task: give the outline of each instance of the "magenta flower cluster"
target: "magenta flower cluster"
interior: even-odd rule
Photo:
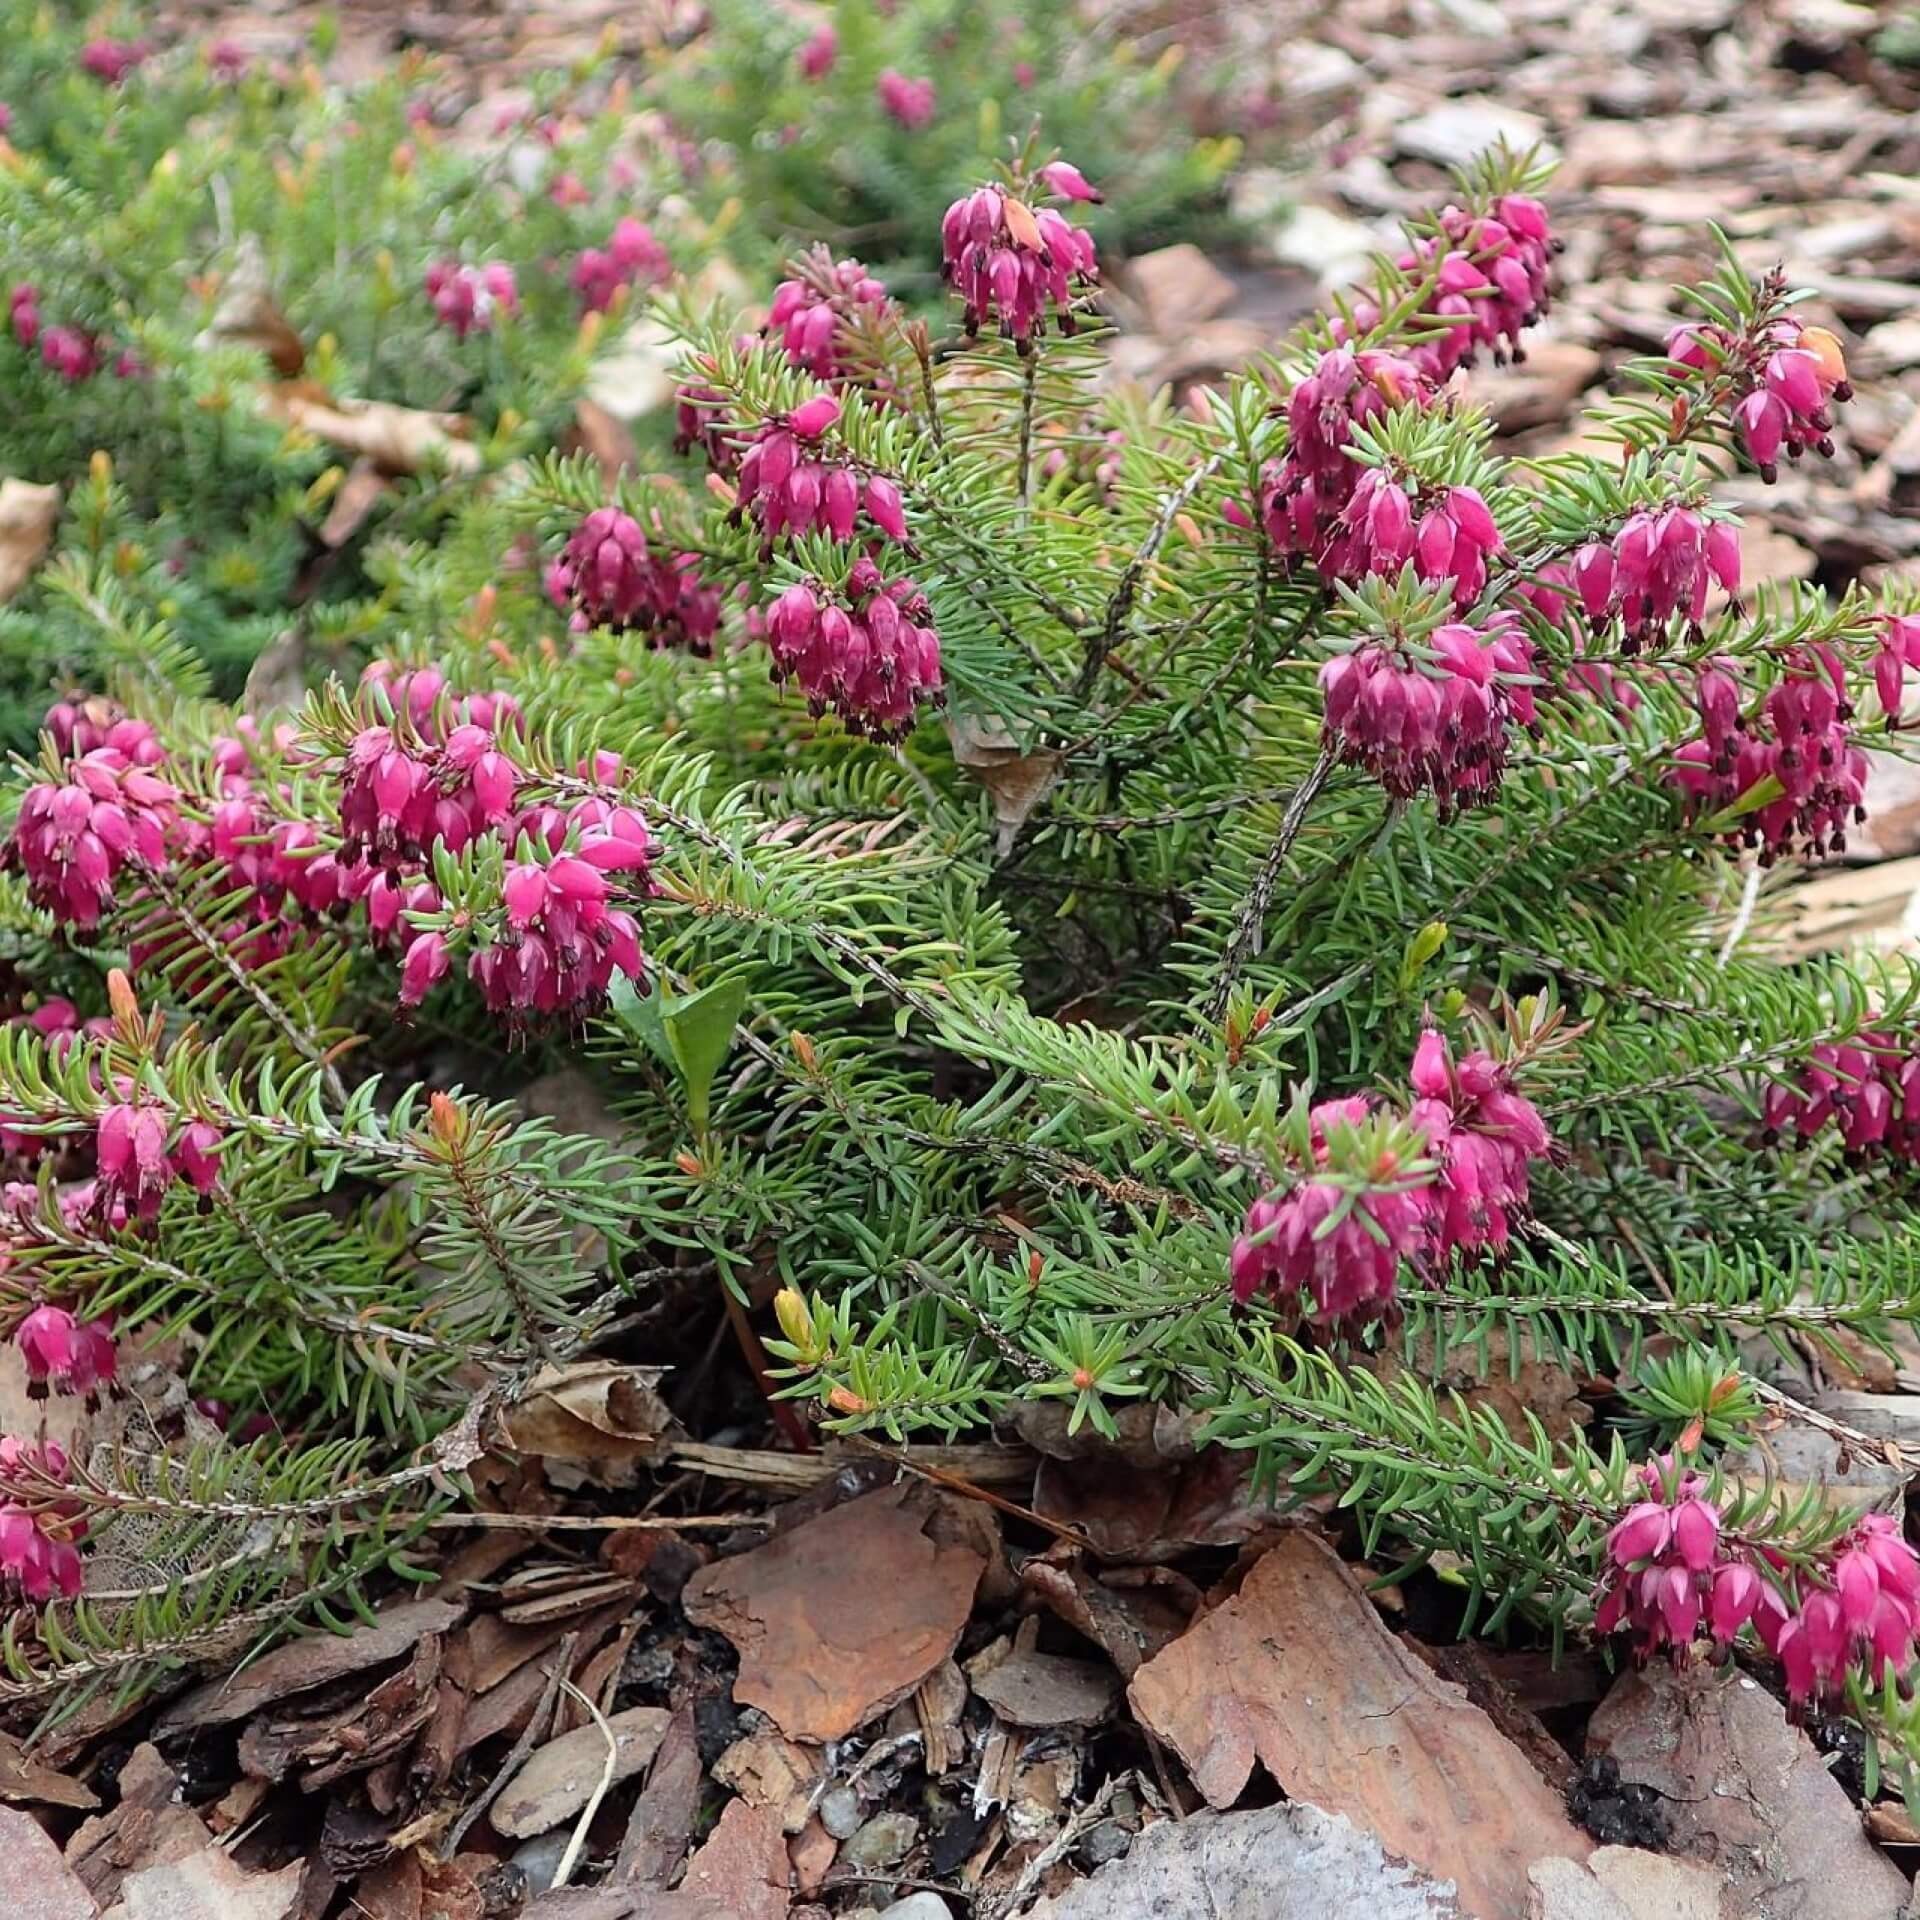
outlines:
[[[1801,1141],[1810,1140],[1832,1123],[1849,1155],[1883,1154],[1909,1162],[1920,1161],[1920,1053],[1888,1031],[1870,1029],[1843,1043],[1827,1042],[1812,1047],[1805,1064],[1791,1081],[1771,1082],[1762,1096],[1762,1123],[1769,1139],[1777,1139],[1791,1129]]]
[[[1633,513],[1610,542],[1588,542],[1575,553],[1560,580],[1596,629],[1619,620],[1627,653],[1660,643],[1676,614],[1686,620],[1689,637],[1697,641],[1711,590],[1716,586],[1730,599],[1738,595],[1741,581],[1741,552],[1736,528],[1724,522],[1710,520],[1690,506],[1676,505]]]
[[[1403,351],[1431,381],[1444,382],[1456,369],[1471,364],[1483,348],[1498,362],[1525,358],[1519,335],[1546,314],[1550,304],[1549,270],[1558,247],[1545,205],[1527,194],[1507,193],[1497,196],[1488,210],[1478,214],[1450,204],[1437,217],[1437,232],[1420,238],[1395,263],[1404,275],[1429,287],[1418,318],[1446,322],[1444,331]],[[1352,333],[1363,338],[1382,318],[1378,301],[1370,297],[1354,302]],[[1338,322],[1335,336],[1346,337],[1346,322]]]
[[[11,1498],[0,1500],[0,1580],[13,1586],[28,1601],[38,1605],[56,1596],[75,1598],[82,1588],[83,1567],[75,1540],[80,1531],[70,1512]],[[35,1445],[11,1435],[0,1436],[0,1485],[23,1473],[60,1479],[69,1471],[65,1451],[51,1439]]]
[[[518,768],[502,749],[502,736],[519,731],[519,705],[508,695],[479,694],[443,701],[445,681],[435,670],[383,674],[370,669],[371,683],[382,687],[394,715],[393,723],[367,725],[356,735],[340,769],[341,858],[350,865],[364,862],[389,869],[424,859],[437,842],[456,853],[510,817],[519,780]]]
[[[852,730],[880,739],[902,738],[911,728],[920,701],[939,699],[942,685],[939,641],[926,598],[909,578],[884,579],[875,561],[866,555],[855,561],[840,595],[803,581],[785,590],[767,612],[764,626],[776,677],[794,679],[814,713],[836,712]]]
[[[880,74],[876,83],[876,97],[887,115],[908,131],[918,131],[931,123],[936,109],[936,93],[932,80],[927,78],[910,78],[889,67]]]
[[[1266,470],[1260,504],[1265,529],[1279,552],[1318,558],[1331,541],[1364,474],[1370,472],[1349,455],[1355,427],[1367,427],[1398,406],[1431,407],[1439,391],[1428,375],[1402,354],[1337,347],[1321,354],[1311,371],[1296,382],[1287,398],[1288,451]]]
[[[793,261],[790,276],[776,288],[769,313],[766,332],[777,337],[789,362],[824,382],[848,378],[852,371],[844,354],[851,325],[859,318],[883,316],[892,306],[886,286],[855,259],[833,260],[824,248]]]
[[[152,43],[145,39],[125,39],[101,36],[87,42],[80,51],[79,64],[86,73],[110,86],[119,86],[134,71],[151,58],[154,50]]]
[[[1387,1147],[1361,1168],[1334,1164],[1338,1129],[1360,1127],[1376,1110],[1369,1096],[1321,1102],[1309,1114],[1310,1165],[1292,1188],[1267,1194],[1251,1205],[1229,1262],[1234,1298],[1243,1303],[1264,1288],[1288,1303],[1305,1293],[1311,1320],[1335,1332],[1396,1318],[1399,1274],[1405,1261],[1431,1274],[1462,1253],[1503,1252],[1530,1202],[1530,1166],[1550,1153],[1551,1136],[1536,1106],[1516,1089],[1512,1067],[1477,1048],[1456,1062],[1442,1034],[1428,1028],[1413,1054],[1407,1117],[1420,1143],[1416,1160]]]
[[[1071,225],[1054,207],[1033,207],[1015,193],[988,184],[953,202],[942,221],[943,274],[963,300],[965,327],[970,334],[997,319],[1002,334],[1024,345],[1044,329],[1049,312],[1063,334],[1075,330],[1074,293],[1095,284],[1099,273],[1093,236]]]
[[[1903,716],[1905,674],[1910,670],[1920,669],[1920,614],[1884,615],[1872,670],[1879,702],[1890,728],[1898,728]]]
[[[796,56],[796,64],[802,77],[813,81],[823,78],[832,68],[838,58],[839,42],[837,33],[831,24],[824,24],[802,45]]]
[[[223,1134],[212,1122],[196,1118],[178,1121],[169,1109],[139,1097],[130,1085],[121,1085],[119,1101],[102,1110],[95,1125],[95,1209],[112,1213],[118,1225],[131,1221],[149,1224],[157,1216],[163,1196],[176,1181],[185,1180],[197,1193],[208,1194],[217,1182]]]
[[[583,311],[604,311],[610,307],[619,291],[627,286],[656,284],[668,278],[673,267],[665,248],[646,224],[629,216],[619,220],[605,249],[586,248],[577,256],[570,279]]]
[[[363,728],[344,758],[341,807],[344,857],[383,868],[363,884],[372,930],[402,943],[401,1004],[416,1005],[453,967],[452,922],[438,888],[420,871],[435,844],[456,851],[485,835],[512,851],[498,930],[472,928],[468,970],[492,1010],[520,1019],[587,1012],[602,1001],[616,974],[637,979],[644,966],[637,921],[614,902],[608,876],[623,876],[638,895],[650,893],[655,844],[637,812],[595,792],[564,807],[550,800],[517,805],[524,774],[510,757],[519,715],[506,695],[472,695],[447,701],[436,673],[422,714],[422,673],[376,676],[404,727],[376,723]],[[620,778],[618,758],[603,754],[578,777],[607,787]]]
[[[116,900],[116,889],[127,869],[159,869],[166,861],[170,839],[179,827],[179,789],[150,769],[159,756],[149,728],[127,722],[132,747],[102,744],[67,762],[61,779],[38,782],[28,789],[4,857],[25,875],[33,901],[60,921],[83,930],[93,929]]]
[[[738,474],[737,511],[751,513],[770,547],[780,537],[822,531],[838,542],[853,541],[863,516],[871,533],[905,544],[907,532],[901,495],[893,480],[881,474],[861,475],[845,462],[817,457],[814,446],[839,419],[841,404],[830,394],[821,394],[749,436]]]
[[[1716,1653],[1723,1655],[1746,1626],[1780,1665],[1790,1705],[1797,1711],[1840,1705],[1851,1671],[1877,1689],[1889,1672],[1904,1677],[1912,1666],[1920,1617],[1920,1564],[1896,1517],[1871,1512],[1807,1562],[1790,1561],[1774,1548],[1730,1538],[1705,1476],[1677,1469],[1669,1456],[1639,1470],[1649,1497],[1632,1504],[1609,1532],[1595,1615],[1596,1632],[1630,1631],[1638,1659],[1663,1651],[1684,1662],[1703,1632]]]
[[[1808,326],[1792,313],[1766,319],[1755,329],[1740,333],[1716,324],[1691,323],[1676,329],[1667,340],[1668,357],[1678,369],[1707,374],[1729,387],[1732,422],[1737,436],[1764,481],[1776,480],[1780,455],[1797,462],[1808,450],[1831,457],[1832,404],[1852,398],[1840,343],[1827,329]]]
[[[362,679],[383,705],[335,759],[321,760],[289,733],[273,744],[296,778],[266,778],[250,731],[213,743],[215,791],[205,818],[182,808],[179,790],[155,770],[165,759],[150,727],[116,716],[102,702],[60,706],[48,719],[55,747],[80,748],[56,780],[30,788],[4,856],[26,874],[34,898],[66,925],[88,932],[114,907],[147,907],[128,934],[135,972],[174,946],[178,917],[141,881],[179,858],[217,861],[250,900],[222,921],[235,962],[253,968],[289,950],[303,919],[337,918],[360,906],[376,943],[399,946],[403,1002],[413,1004],[452,968],[451,932],[457,919],[471,952],[467,969],[492,1005],[517,1017],[583,1011],[599,1001],[616,973],[641,973],[638,925],[599,876],[621,876],[640,896],[650,892],[654,843],[634,811],[598,791],[565,805],[528,799],[528,775],[515,756],[521,716],[510,694],[453,692],[439,672],[374,663]],[[93,1205],[117,1224],[149,1218],[175,1179],[207,1192],[217,1176],[218,1130],[196,1119],[174,1129],[165,1113],[125,1091],[100,1120]],[[524,914],[502,904],[498,928],[466,913],[453,917],[428,874],[436,848],[457,853],[483,837],[497,838],[519,868],[559,866],[551,898]],[[620,763],[603,755],[577,777],[602,789],[617,783]],[[34,1140],[28,1116],[0,1116],[9,1144]],[[314,781],[331,782],[336,818],[314,816]],[[515,898],[525,904],[531,882],[522,874]]]
[[[1770,864],[1781,852],[1803,848],[1814,856],[1845,851],[1848,828],[1865,820],[1866,755],[1855,743],[1843,661],[1833,649],[1819,642],[1791,647],[1781,662],[1782,672],[1754,714],[1743,711],[1732,662],[1711,662],[1699,677],[1698,696],[1706,731],[1677,751],[1671,777],[1696,816],[1719,815],[1769,781],[1778,783],[1778,795],[1729,819],[1725,835],[1731,843],[1756,848],[1763,864]]]
[[[1480,1048],[1455,1061],[1443,1034],[1429,1027],[1417,1045],[1409,1073],[1414,1097],[1408,1116],[1422,1131],[1439,1171],[1429,1194],[1427,1254],[1433,1262],[1443,1262],[1457,1252],[1506,1251],[1515,1220],[1524,1216],[1530,1204],[1530,1166],[1549,1155],[1552,1139],[1535,1104],[1516,1090],[1512,1068]]]
[[[572,609],[572,625],[580,632],[597,625],[646,630],[662,645],[680,645],[698,653],[709,652],[720,625],[722,594],[701,577],[697,555],[655,551],[638,521],[618,508],[606,507],[589,513],[545,572],[544,585],[555,606]]]
[[[14,1330],[14,1341],[26,1368],[29,1398],[44,1398],[50,1392],[81,1397],[91,1406],[97,1404],[101,1388],[113,1385],[118,1367],[118,1351],[110,1323],[104,1319],[80,1321],[69,1310],[45,1302],[29,1311]]]
[[[1431,791],[1444,816],[1484,799],[1497,789],[1504,771],[1511,725],[1535,724],[1531,641],[1511,615],[1495,614],[1484,628],[1458,622],[1441,626],[1420,642],[1373,638],[1327,660],[1320,670],[1324,744],[1345,763],[1364,767],[1396,800]]]
[[[1356,1195],[1347,1180],[1318,1176],[1328,1163],[1334,1129],[1354,1126],[1367,1117],[1372,1103],[1360,1097],[1320,1103],[1310,1116],[1314,1169],[1289,1191],[1266,1194],[1252,1203],[1232,1252],[1230,1270],[1234,1299],[1243,1304],[1264,1289],[1289,1304],[1305,1294],[1311,1319],[1335,1333],[1394,1316],[1400,1265],[1418,1254],[1424,1242],[1427,1213],[1426,1189],[1397,1160],[1385,1154],[1366,1168],[1366,1188]]]
[[[463,341],[470,333],[491,331],[497,315],[512,315],[518,311],[518,284],[512,265],[494,261],[478,267],[444,259],[430,264],[425,273],[425,288],[439,321]]]
[[[1479,599],[1488,581],[1488,559],[1504,552],[1504,542],[1482,495],[1472,486],[1446,486],[1428,490],[1413,476],[1398,477],[1386,468],[1363,468],[1344,507],[1334,521],[1307,529],[1310,552],[1323,579],[1355,581],[1374,576],[1396,579],[1410,561],[1423,582],[1451,585],[1456,609],[1463,612]],[[1292,497],[1296,514],[1308,498],[1303,492]]]

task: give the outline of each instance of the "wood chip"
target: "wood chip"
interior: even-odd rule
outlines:
[[[60,490],[54,486],[33,484],[15,477],[0,478],[0,605],[17,595],[34,574],[49,549],[60,508]]]
[[[588,1724],[538,1748],[500,1794],[489,1811],[488,1819],[497,1832],[512,1838],[527,1838],[550,1831],[582,1809],[602,1778],[607,1762],[606,1740],[598,1724]],[[645,1706],[628,1709],[606,1719],[616,1743],[611,1779],[616,1783],[645,1768],[659,1749],[672,1715],[665,1709]]]

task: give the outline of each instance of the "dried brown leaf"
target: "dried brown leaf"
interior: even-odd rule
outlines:
[[[967,1619],[986,1559],[966,1544],[939,1544],[927,1534],[930,1502],[910,1487],[883,1488],[812,1519],[754,1551],[701,1570],[684,1589],[687,1618],[725,1633],[742,1654],[735,1699],[762,1708],[789,1738],[823,1741],[841,1738],[906,1697],[952,1650]]]
[[[565,1476],[570,1472],[595,1485],[620,1488],[637,1484],[642,1469],[664,1457],[675,1424],[656,1389],[662,1370],[601,1362],[587,1362],[563,1368],[544,1368],[505,1416],[506,1444],[517,1452],[546,1459],[550,1479],[557,1463],[564,1469],[556,1484],[578,1484]]]
[[[247,345],[261,353],[284,379],[298,376],[305,362],[304,344],[276,302],[263,246],[255,235],[244,235],[237,247],[235,264],[226,277],[212,318],[200,336],[200,344]]]
[[[1004,857],[1011,848],[1023,824],[1057,779],[1063,755],[1049,748],[1021,749],[1011,733],[995,719],[955,710],[947,716],[947,728],[956,764],[973,774],[990,795],[994,810],[997,856]]]

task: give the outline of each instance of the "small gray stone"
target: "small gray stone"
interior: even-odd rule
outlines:
[[[952,1910],[942,1898],[933,1892],[921,1890],[884,1909],[878,1920],[952,1920]]]
[[[1448,166],[1461,166],[1502,140],[1517,153],[1539,145],[1542,159],[1557,157],[1544,139],[1545,125],[1534,116],[1481,96],[1441,102],[1426,112],[1400,122],[1393,134],[1398,152]]]
[[[530,1889],[538,1893],[550,1888],[555,1873],[572,1837],[571,1825],[563,1825],[524,1842],[514,1850],[510,1860],[522,1869]]]
[[[857,1832],[863,1821],[864,1813],[857,1793],[851,1786],[841,1785],[831,1789],[822,1797],[817,1810],[823,1826],[836,1839],[847,1840]]]
[[[1119,1820],[1108,1819],[1100,1822],[1087,1833],[1082,1844],[1083,1855],[1090,1866],[1097,1867],[1118,1858],[1129,1849],[1133,1837],[1131,1831]]]
[[[841,1865],[871,1871],[893,1866],[902,1860],[918,1838],[919,1824],[911,1815],[896,1811],[877,1814],[862,1825],[847,1841],[840,1856]]]

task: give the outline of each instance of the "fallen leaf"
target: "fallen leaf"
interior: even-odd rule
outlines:
[[[494,1830],[511,1838],[527,1838],[550,1831],[584,1807],[607,1771],[607,1740],[599,1725],[590,1723],[538,1748],[500,1794],[488,1813]],[[616,1745],[611,1778],[616,1783],[645,1768],[659,1749],[672,1716],[666,1709],[642,1706],[606,1717]]]
[[[257,236],[249,234],[240,238],[233,267],[226,275],[214,314],[196,342],[202,345],[246,345],[261,353],[284,379],[299,375],[305,361],[304,344],[281,310],[273,292],[265,252]]]
[[[33,484],[15,477],[0,478],[0,605],[10,600],[27,584],[49,549],[60,508],[60,490],[54,486]]]
[[[996,857],[1005,858],[1032,811],[1055,782],[1064,755],[1048,748],[1021,749],[1012,734],[996,719],[956,709],[947,715],[947,729],[956,765],[973,774],[992,799],[996,829]]]
[[[382,1609],[372,1625],[362,1624],[346,1635],[318,1633],[279,1646],[236,1674],[222,1676],[191,1691],[164,1714],[156,1731],[163,1734],[239,1720],[292,1695],[406,1655],[425,1634],[443,1632],[461,1619],[465,1607],[447,1600],[419,1599]]]
[[[413,474],[426,470],[468,475],[483,466],[483,454],[465,437],[471,424],[462,415],[409,408],[394,403],[349,399],[327,400],[297,388],[271,389],[265,399],[269,411],[299,430],[346,451],[364,456],[388,474]]]
[[[222,1847],[212,1846],[182,1860],[155,1866],[129,1876],[122,1886],[122,1900],[103,1920],[286,1920],[300,1894],[304,1864],[296,1861],[273,1873],[249,1873],[240,1868]]]
[[[1082,1563],[1077,1552],[1069,1548],[1070,1564],[1055,1564],[1051,1557],[1028,1560],[1021,1569],[1021,1583],[1058,1617],[1105,1651],[1123,1677],[1130,1679],[1142,1664],[1181,1636],[1190,1623],[1197,1606],[1198,1592],[1185,1577],[1165,1568],[1116,1569],[1097,1575]]]
[[[1160,1821],[1138,1834],[1125,1857],[1029,1911],[1028,1920],[1334,1920],[1363,1915],[1369,1920],[1459,1920],[1464,1911],[1449,1884],[1430,1879],[1385,1851],[1377,1838],[1342,1816],[1297,1801],[1236,1814],[1195,1813],[1183,1821]]]
[[[1493,1412],[1516,1439],[1529,1439],[1531,1416],[1555,1438],[1565,1438],[1592,1419],[1571,1370],[1523,1342],[1517,1366],[1513,1363],[1507,1331],[1497,1326],[1486,1329],[1482,1341],[1452,1343],[1436,1366],[1434,1332],[1425,1328],[1407,1345],[1398,1344],[1362,1361],[1389,1388],[1408,1371],[1443,1395],[1458,1394],[1470,1410]]]
[[[1103,1559],[1138,1563],[1179,1558],[1190,1545],[1236,1545],[1279,1524],[1281,1515],[1269,1497],[1254,1495],[1252,1465],[1237,1452],[1219,1447],[1190,1460],[1159,1458],[1146,1470],[1117,1453],[1078,1459],[1043,1458],[1036,1472],[1032,1500],[1034,1510],[1080,1534]]]
[[[1622,1674],[1589,1722],[1588,1751],[1613,1757],[1624,1782],[1651,1787],[1661,1795],[1671,1827],[1673,1851],[1713,1864],[1731,1889],[1729,1908],[1743,1920],[1858,1920],[1867,1914],[1898,1914],[1909,1893],[1907,1877],[1867,1840],[1848,1795],[1803,1733],[1788,1723],[1781,1705],[1738,1669],[1674,1668],[1660,1663]]]
[[[1327,1545],[1306,1531],[1287,1534],[1249,1573],[1240,1590],[1134,1675],[1128,1695],[1141,1721],[1179,1753],[1210,1806],[1229,1807],[1244,1788],[1257,1757],[1291,1798],[1348,1815],[1422,1870],[1457,1884],[1462,1910],[1485,1920],[1526,1920],[1531,1862],[1555,1852],[1582,1861],[1593,1847],[1531,1764],[1458,1689],[1441,1680],[1386,1629],[1357,1581]]]
[[[823,1513],[747,1554],[704,1568],[687,1583],[683,1604],[689,1620],[725,1633],[742,1655],[734,1698],[762,1709],[789,1738],[824,1742],[844,1737],[906,1697],[952,1650],[968,1617],[986,1559],[967,1545],[937,1543],[928,1536],[928,1502],[912,1487],[880,1490]]]
[[[785,1920],[790,1907],[789,1882],[791,1869],[780,1815],[775,1808],[751,1808],[738,1799],[729,1801],[713,1831],[690,1862],[678,1892],[683,1898],[715,1901],[732,1920]]]
[[[85,1783],[35,1760],[13,1738],[0,1734],[0,1800],[55,1806],[72,1810],[90,1810],[99,1806],[98,1796]]]
[[[0,1807],[0,1903],[10,1920],[95,1920],[97,1909],[92,1894],[62,1858],[59,1847],[34,1818],[13,1809]]]
[[[983,1672],[971,1673],[973,1691],[1004,1721],[1021,1728],[1090,1726],[1108,1714],[1118,1693],[1117,1675],[1107,1666],[1017,1647],[1007,1657]]]
[[[552,1479],[554,1462],[566,1463],[559,1485],[587,1483],[611,1488],[636,1485],[643,1467],[664,1457],[675,1422],[655,1389],[663,1370],[589,1361],[563,1368],[544,1367],[505,1416],[506,1442],[514,1451],[544,1458]]]

